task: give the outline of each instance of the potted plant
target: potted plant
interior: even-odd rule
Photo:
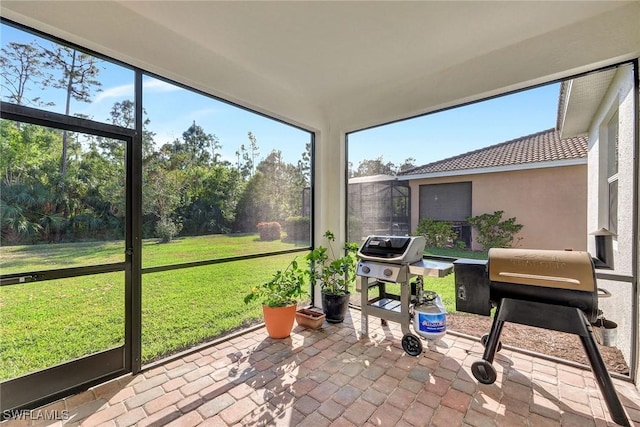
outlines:
[[[309,253],[306,258],[309,263],[312,277],[321,286],[322,306],[328,323],[339,323],[343,321],[347,311],[350,297],[349,285],[355,281],[357,244],[345,243],[344,248],[344,255],[337,258],[333,248],[336,236],[330,231],[326,231],[324,236],[329,242],[328,247],[319,246]]]
[[[285,338],[289,336],[293,327],[297,304],[301,300],[307,295],[305,287],[308,283],[309,270],[299,268],[297,260],[294,258],[284,270],[278,270],[270,281],[254,287],[250,293],[245,296],[244,301],[247,304],[255,300],[261,300],[265,324],[269,336],[276,339]]]

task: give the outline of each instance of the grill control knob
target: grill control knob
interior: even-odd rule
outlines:
[[[362,268],[362,272],[366,274],[370,273],[371,270],[370,269],[368,266],[363,266]]]
[[[390,277],[391,275],[392,277],[393,271],[391,269],[387,268],[385,268],[383,272],[384,276]]]

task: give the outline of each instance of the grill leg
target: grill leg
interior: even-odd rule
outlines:
[[[502,304],[500,304],[494,317],[493,321],[484,350],[483,359],[490,363],[492,363],[499,345],[501,333],[503,327],[505,322],[501,315],[502,311]]]
[[[592,332],[588,326],[588,336],[580,335],[580,339],[590,362],[591,367],[599,387],[604,398],[612,418],[615,423],[624,426],[630,426],[627,416],[616,392],[610,376],[606,368],[600,353],[595,343]]]
[[[368,297],[369,285],[368,281],[368,277],[364,276],[361,279],[361,287],[360,291],[361,293],[361,337],[368,337],[368,315],[367,311]]]
[[[491,384],[495,382],[497,378],[497,373],[492,363],[499,346],[501,332],[505,321],[501,314],[503,310],[503,305],[500,304],[493,320],[492,326],[485,344],[485,348],[482,359],[473,363],[471,367],[471,372],[478,381],[484,384]]]
[[[629,422],[596,344],[590,324],[584,312],[578,308],[544,303],[503,298],[500,303],[495,316],[483,358],[486,361],[491,362],[497,346],[502,325],[506,321],[575,334],[579,336],[590,363],[592,370],[610,413],[612,419],[618,424],[624,426],[630,426]],[[482,366],[481,362],[475,362]]]

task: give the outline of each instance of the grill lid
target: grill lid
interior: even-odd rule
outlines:
[[[365,260],[374,261],[380,261],[401,264],[409,264],[418,261],[422,259],[426,242],[424,236],[369,236],[358,251],[358,257]]]
[[[595,279],[595,273],[592,259],[588,252],[580,251],[575,251],[491,248],[488,255],[489,279],[494,282],[506,282],[516,284],[576,290],[590,292],[595,292],[596,288]]]

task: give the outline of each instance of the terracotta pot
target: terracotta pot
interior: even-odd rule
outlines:
[[[263,304],[263,314],[266,327],[269,337],[277,339],[285,338],[289,336],[293,327],[296,310],[296,305],[294,305],[283,307],[270,307]]]
[[[295,318],[298,325],[310,329],[317,329],[321,327],[325,319],[325,314],[313,310],[307,309],[301,309],[296,312]]]

